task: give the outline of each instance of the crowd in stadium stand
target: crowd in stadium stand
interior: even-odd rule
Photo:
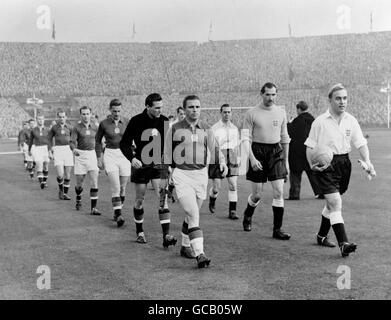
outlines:
[[[35,94],[39,96],[48,95],[66,95],[79,97],[80,103],[93,106],[100,117],[106,115],[108,102],[111,97],[122,98],[129,108],[128,115],[134,114],[144,107],[144,97],[151,92],[160,92],[164,97],[170,114],[174,114],[174,109],[181,104],[181,100],[187,93],[198,93],[206,107],[218,107],[223,103],[229,103],[240,108],[257,104],[260,85],[268,81],[274,82],[280,88],[279,101],[286,106],[288,115],[294,115],[294,107],[298,100],[306,100],[314,110],[315,116],[327,107],[326,88],[332,83],[341,82],[349,89],[351,101],[350,107],[363,125],[384,124],[386,120],[385,113],[385,95],[378,90],[391,75],[391,65],[388,60],[391,55],[391,32],[377,32],[366,34],[352,34],[311,37],[228,41],[157,43],[0,43],[2,58],[0,62],[0,96],[9,97]],[[2,133],[7,136],[14,132],[13,128]]]
[[[14,99],[8,98],[0,98],[0,138],[14,137],[17,136],[19,131],[21,130],[23,121],[27,121],[29,119],[29,115],[24,111]]]

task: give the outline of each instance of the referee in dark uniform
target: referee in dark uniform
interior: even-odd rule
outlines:
[[[306,156],[306,147],[304,143],[308,136],[314,118],[308,111],[308,104],[304,101],[299,101],[296,107],[298,116],[289,123],[287,125],[289,137],[291,138],[289,146],[289,153],[288,157],[290,170],[290,174],[289,178],[290,182],[289,196],[288,200],[299,200],[300,198],[301,180],[303,171],[305,171],[315,195],[319,198],[324,198],[324,196],[320,194],[314,174],[309,165]]]
[[[132,165],[131,182],[135,183],[136,196],[134,208],[134,217],[137,235],[136,242],[141,243],[147,243],[143,228],[143,222],[144,212],[143,203],[147,185],[151,181],[159,200],[159,207],[158,212],[163,234],[163,247],[167,248],[168,246],[176,244],[177,240],[175,237],[169,234],[170,226],[170,213],[167,207],[166,196],[166,189],[164,184],[168,177],[168,166],[162,166],[162,160],[165,134],[169,127],[169,122],[168,118],[161,114],[163,106],[162,97],[157,93],[152,93],[146,97],[144,111],[131,118],[120,142],[120,148],[122,152]]]

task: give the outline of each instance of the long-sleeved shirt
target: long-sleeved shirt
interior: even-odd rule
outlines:
[[[105,140],[106,148],[113,149],[118,149],[120,146],[120,142],[128,124],[129,120],[127,118],[121,117],[117,122],[110,116],[104,120],[100,122],[99,126],[98,131],[95,138],[96,140],[95,148],[97,157],[100,157],[102,152],[102,139],[104,136]]]
[[[357,149],[367,144],[367,141],[364,137],[359,124],[355,117],[345,111],[339,124],[335,118],[334,118],[328,110],[316,118],[312,124],[310,132],[305,144],[307,147],[314,148],[317,144],[329,146],[333,151],[333,153],[338,155],[343,154],[348,154],[351,150],[351,141]]]
[[[290,138],[288,134],[287,128],[286,111],[280,106],[274,105],[270,107],[264,107],[263,105],[259,105],[246,112],[243,124],[243,129],[248,130],[249,135],[243,135],[243,140],[249,140],[253,142],[269,144],[274,144],[278,143],[285,144],[290,142]]]
[[[66,123],[62,125],[58,123],[56,125],[52,126],[52,127],[49,132],[48,136],[49,144],[49,149],[51,149],[53,145],[53,137],[54,139],[54,145],[59,146],[65,145],[69,145],[70,143],[71,137],[72,127],[70,124]]]
[[[169,130],[166,137],[164,153],[164,163],[184,170],[198,170],[208,166],[208,153],[210,156],[210,163],[225,163],[224,155],[221,152],[218,141],[215,136],[213,131],[209,125],[200,120],[197,123],[193,129],[188,121],[185,119],[174,124]]]
[[[81,122],[74,126],[71,132],[71,137],[70,146],[73,151],[76,148],[80,150],[95,150],[95,138],[98,128],[92,121],[88,126]]]
[[[288,123],[288,133],[291,139],[289,146],[289,165],[291,170],[296,171],[304,170],[308,169],[308,162],[306,156],[306,147],[304,143],[307,138],[311,128],[314,118],[309,112],[303,112],[298,115],[292,122]]]
[[[128,124],[120,142],[120,148],[125,157],[130,161],[135,158],[142,162],[143,165],[161,164],[163,155],[165,134],[168,130],[169,126],[169,119],[161,114],[159,118],[150,117],[147,113],[147,108],[143,112],[131,118]]]
[[[23,129],[19,132],[18,137],[18,146],[22,145],[24,143],[29,144],[30,137],[31,131],[30,133],[30,129]]]
[[[39,146],[48,145],[48,135],[49,131],[48,128],[44,127],[39,127],[37,126],[31,130],[30,136],[29,147],[29,151],[31,151],[31,149],[32,145]]]

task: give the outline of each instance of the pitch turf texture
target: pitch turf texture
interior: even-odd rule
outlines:
[[[342,258],[337,248],[326,248],[315,245],[315,235],[318,230],[323,201],[314,199],[307,178],[303,176],[301,201],[285,201],[284,229],[293,234],[290,241],[272,240],[271,186],[266,184],[262,204],[254,214],[252,232],[243,232],[241,220],[232,221],[227,219],[228,209],[225,181],[217,203],[216,214],[209,214],[207,200],[203,205],[200,219],[205,238],[205,251],[212,261],[208,269],[198,269],[194,260],[188,260],[179,256],[181,228],[183,213],[178,203],[171,205],[172,220],[171,231],[179,240],[177,246],[163,249],[160,226],[153,193],[150,189],[146,195],[144,227],[148,243],[143,245],[135,242],[135,228],[131,214],[134,195],[133,187],[129,184],[124,210],[126,225],[119,229],[112,222],[111,196],[107,176],[101,172],[98,206],[104,214],[98,217],[89,215],[89,184],[85,186],[82,211],[74,211],[74,179],[71,186],[72,201],[59,201],[54,171],[51,165],[47,189],[41,190],[36,180],[31,181],[22,167],[22,155],[0,155],[0,198],[1,202],[0,237],[0,299],[299,299],[391,299],[390,284],[391,272],[390,219],[391,199],[391,130],[364,130],[370,135],[369,142],[373,161],[378,173],[377,179],[368,182],[357,163],[358,155],[355,150],[351,155],[353,169],[349,191],[343,198],[343,214],[349,239],[358,243],[358,251],[347,258]],[[51,290],[37,290],[37,267],[45,264],[51,269]],[[339,290],[337,286],[337,268],[343,264],[351,268],[351,289]],[[240,176],[238,209],[241,219],[250,189],[244,178]],[[15,150],[15,141],[1,141],[0,152]],[[285,185],[285,197],[289,186]],[[336,241],[332,231],[331,239]]]

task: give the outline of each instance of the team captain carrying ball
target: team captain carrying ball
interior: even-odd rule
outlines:
[[[309,149],[309,155],[311,162],[311,167],[315,166],[318,167],[328,167],[330,164],[333,158],[333,151],[330,147],[326,145],[322,145],[318,144],[314,149]]]

